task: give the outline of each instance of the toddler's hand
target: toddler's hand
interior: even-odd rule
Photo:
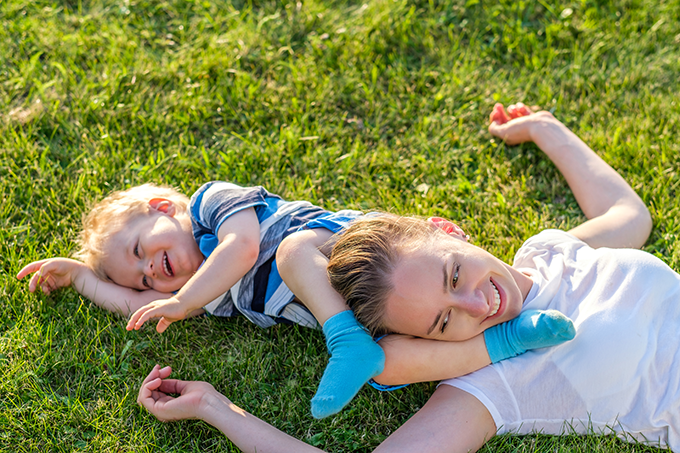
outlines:
[[[490,115],[490,124],[488,129],[491,134],[504,140],[507,145],[514,145],[534,140],[531,135],[531,128],[538,122],[546,120],[555,120],[550,112],[544,111],[533,113],[531,109],[522,103],[518,103],[510,105],[506,112],[502,104],[496,103]]]
[[[217,394],[213,386],[205,382],[197,381],[184,381],[173,379],[167,379],[173,370],[168,366],[161,369],[159,365],[155,365],[151,372],[142,383],[139,392],[137,402],[148,410],[161,421],[165,422],[186,419],[200,418],[202,408],[201,404],[206,402],[206,397],[211,394]],[[180,394],[177,398],[167,394]]]
[[[148,320],[152,318],[161,318],[158,323],[156,329],[159,333],[163,332],[174,322],[184,319],[187,315],[186,310],[181,302],[175,296],[168,299],[158,300],[150,303],[138,309],[131,317],[127,325],[127,330],[138,330]]]
[[[51,258],[30,263],[18,272],[17,278],[21,279],[34,272],[34,274],[29,283],[29,292],[35,292],[40,287],[44,294],[49,294],[57,289],[70,286],[75,278],[78,272],[87,267],[82,262],[66,258]]]

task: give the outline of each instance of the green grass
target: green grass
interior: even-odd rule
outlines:
[[[128,334],[122,318],[102,311],[70,290],[51,297],[30,294],[13,276],[29,261],[73,253],[80,219],[89,205],[112,190],[150,181],[175,185],[189,194],[209,179],[227,179],[245,185],[260,184],[290,199],[306,199],[330,209],[352,208],[457,218],[476,243],[508,261],[525,238],[547,227],[570,228],[585,220],[562,178],[534,146],[508,148],[485,133],[485,121],[493,103],[520,100],[550,109],[624,175],[651,208],[656,226],[646,248],[680,271],[679,145],[680,1],[575,1],[377,0],[368,3],[312,0],[302,2],[161,0],[6,0],[0,4],[0,427],[0,452],[51,451],[236,451],[229,441],[204,423],[161,424],[135,404],[137,387],[154,363],[171,364],[181,378],[208,380],[240,405],[292,435],[333,451],[369,451],[424,405],[435,384],[422,384],[388,395],[364,389],[344,413],[325,421],[312,420],[308,406],[327,359],[321,333],[282,326],[264,331],[242,320],[198,319],[175,325],[162,336],[150,328]],[[560,436],[495,437],[482,451],[632,452],[657,450],[607,437]]]

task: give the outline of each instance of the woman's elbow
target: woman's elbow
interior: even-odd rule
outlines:
[[[634,234],[631,235],[631,242],[633,242],[632,246],[636,248],[641,248],[650,236],[653,226],[652,216],[646,205],[640,199],[635,208],[634,214],[631,222],[634,227]]]

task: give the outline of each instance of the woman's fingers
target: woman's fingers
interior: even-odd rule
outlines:
[[[511,119],[519,118],[520,117],[530,115],[532,112],[528,107],[521,102],[508,106],[507,112]]]
[[[167,366],[162,368],[161,369],[159,365],[159,374],[162,380],[163,379],[167,379],[170,375],[172,371],[171,367],[169,366]]]
[[[162,368],[157,364],[143,381],[139,392],[137,402],[150,410],[156,402],[167,396],[163,393],[174,393],[172,392],[168,392],[163,388],[169,386],[164,384],[166,378],[169,377],[172,371],[170,365]]]
[[[490,115],[490,122],[493,123],[504,124],[514,119],[533,114],[531,109],[521,102],[513,104],[509,105],[506,111],[503,105],[499,103],[495,104]]]
[[[490,122],[492,123],[503,124],[510,121],[510,117],[506,113],[503,105],[497,102],[494,106],[490,115]]]

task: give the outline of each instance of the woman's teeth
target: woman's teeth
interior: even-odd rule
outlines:
[[[490,317],[496,314],[499,308],[500,304],[500,295],[498,290],[495,284],[491,281],[492,286],[494,291],[494,306],[492,312],[486,317]]]

